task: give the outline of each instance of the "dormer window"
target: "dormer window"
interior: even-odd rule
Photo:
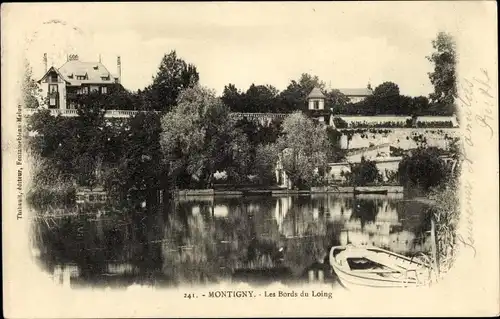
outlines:
[[[86,78],[86,76],[77,75],[76,78],[78,80],[85,80]]]
[[[103,76],[102,75],[101,80],[106,81],[110,80],[109,76]]]

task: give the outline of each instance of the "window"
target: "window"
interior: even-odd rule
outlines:
[[[315,110],[319,109],[319,101],[315,101],[313,102],[314,104],[314,108]]]
[[[56,84],[49,84],[49,93],[57,93],[58,91],[58,85]]]
[[[52,108],[52,106],[56,106],[56,98],[52,98],[52,96],[49,100],[49,104]]]
[[[102,87],[101,88],[101,93],[103,94],[107,94],[108,92],[107,93],[107,88],[108,87],[104,86]]]
[[[77,90],[77,94],[88,94],[88,87],[84,86],[85,87],[82,87],[78,89]]]
[[[99,91],[99,87],[97,86],[92,86],[91,85],[90,90],[92,93],[97,92]]]
[[[102,79],[101,80],[105,81],[109,81],[110,80],[109,76],[104,76],[100,78]]]
[[[86,78],[86,76],[78,76],[77,74],[76,79],[79,80],[85,80]]]
[[[58,78],[57,74],[51,74],[50,78],[50,82],[58,82]]]

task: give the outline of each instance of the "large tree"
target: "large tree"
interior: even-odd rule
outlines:
[[[170,172],[178,185],[183,182],[180,178],[188,178],[187,185],[193,180],[202,188],[210,185],[213,174],[217,171],[227,170],[231,178],[239,178],[247,169],[248,142],[245,135],[239,129],[235,129],[233,121],[229,116],[229,110],[220,99],[215,97],[215,93],[208,89],[197,86],[182,91],[173,110],[163,116],[162,125],[161,144],[165,160],[170,163]]]
[[[440,32],[432,43],[434,52],[426,58],[435,66],[433,72],[428,73],[430,80],[434,87],[434,92],[430,96],[431,102],[444,106],[453,105],[456,94],[457,94],[456,75],[456,45],[455,41],[451,35],[444,32]]]
[[[280,151],[280,157],[283,168],[292,182],[292,185],[297,187],[310,186],[315,178],[315,169],[323,169],[327,163],[327,157],[329,145],[327,134],[323,127],[314,123],[311,119],[300,112],[294,112],[285,119],[283,123],[283,135],[278,139],[277,144]]]
[[[312,91],[314,87],[317,87],[324,91],[325,87],[325,83],[319,80],[318,76],[313,76],[306,73],[303,73],[298,81],[292,80],[286,89],[279,94],[280,100],[280,111],[283,112],[290,113],[299,110],[307,110],[307,98],[308,94]]]
[[[229,107],[232,112],[244,112],[245,107],[244,100],[244,93],[243,93],[239,90],[238,90],[234,84],[229,83],[228,85],[224,87],[223,93],[221,98],[224,103],[228,107]]]
[[[113,166],[108,168],[105,180],[108,189],[115,192],[119,195],[123,195],[133,192],[135,200],[146,200],[150,203],[155,204],[155,199],[156,191],[167,187],[168,172],[164,163],[160,145],[161,124],[159,115],[153,112],[141,112],[130,118],[125,124],[127,129],[121,131],[121,136],[117,136],[114,140],[119,140],[121,143],[121,148],[117,152],[119,159]],[[112,148],[108,146],[108,154]],[[120,133],[118,130],[116,134]]]
[[[270,85],[258,85],[252,84],[246,92],[243,99],[244,103],[244,107],[243,112],[270,113],[276,112],[277,106],[277,98],[279,91],[274,87]]]
[[[160,111],[168,111],[175,105],[177,98],[181,90],[189,87],[193,87],[199,83],[199,74],[195,65],[186,63],[183,59],[178,57],[176,51],[174,50],[167,54],[164,55],[160,64],[158,72],[153,78],[153,83],[141,93],[146,95],[143,99],[150,103],[150,108]]]

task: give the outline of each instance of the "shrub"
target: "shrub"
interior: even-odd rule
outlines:
[[[444,161],[439,158],[439,149],[433,148],[420,148],[412,151],[410,155],[405,155],[399,165],[398,170],[400,183],[406,187],[417,187],[426,192],[432,187],[440,185],[446,177]]]
[[[352,183],[356,186],[364,186],[368,184],[376,182],[380,179],[380,174],[375,162],[366,159],[362,156],[361,162],[352,165],[351,170],[351,179]]]

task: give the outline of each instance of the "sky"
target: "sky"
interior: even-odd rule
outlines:
[[[332,88],[363,88],[369,83],[374,87],[385,81],[398,83],[402,94],[413,95],[427,95],[433,90],[427,74],[433,66],[425,57],[433,51],[431,42],[440,30],[458,34],[468,28],[467,16],[481,14],[482,8],[466,2],[416,2],[352,2],[252,3],[248,2],[236,3],[106,3],[24,4],[23,15],[30,17],[27,22],[25,52],[37,79],[43,75],[43,53],[47,53],[49,64],[59,67],[66,61],[67,54],[77,53],[82,61],[98,61],[100,55],[103,62],[112,73],[116,73],[116,57],[120,54],[122,62],[122,84],[129,90],[141,89],[151,83],[151,78],[156,72],[163,55],[173,50],[187,62],[195,64],[200,74],[200,83],[220,93],[229,82],[244,90],[252,84],[270,84],[283,91],[292,79],[298,79],[301,73],[309,73],[317,76]]]

